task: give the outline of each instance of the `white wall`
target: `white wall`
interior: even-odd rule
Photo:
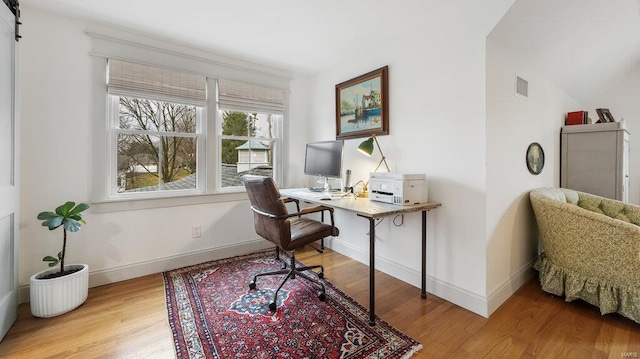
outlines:
[[[586,106],[592,119],[597,120],[596,108],[608,108],[617,121],[624,119],[630,134],[630,193],[629,202],[635,204],[640,204],[640,146],[636,145],[640,142],[640,62],[610,88],[605,91],[596,100]]]
[[[411,8],[402,20],[413,25],[396,38],[385,39],[384,45],[354,51],[351,57],[306,81],[311,88],[309,120],[291,133],[311,129],[312,136],[307,139],[291,137],[290,146],[301,148],[305,141],[335,139],[334,85],[385,65],[389,66],[389,103],[390,135],[377,137],[393,172],[426,173],[429,184],[429,200],[443,203],[442,207],[428,213],[428,240],[427,259],[428,291],[482,315],[487,315],[486,279],[487,257],[486,158],[485,85],[485,38],[487,29],[491,29],[480,15],[487,11],[482,4],[470,1],[463,4],[433,6],[425,4],[423,9]],[[406,215],[402,227],[395,228],[390,218],[377,227],[377,267],[418,287],[420,268],[420,215]],[[342,235],[329,244],[335,249],[368,263],[368,249],[367,222],[348,213],[336,214]],[[344,166],[353,171],[353,180],[366,180],[380,157],[368,159],[357,153],[356,148],[363,139],[346,140]],[[305,184],[305,177],[291,174],[291,184]],[[291,153],[292,163],[301,157]],[[500,16],[493,13],[489,17],[497,21]]]
[[[488,293],[520,267],[501,255],[488,255],[488,251],[512,253],[510,238],[500,235],[499,241],[488,243],[494,232],[506,232],[510,228],[496,225],[510,217],[508,195],[521,196],[525,189],[515,188],[493,199],[491,181],[500,176],[487,171],[496,153],[487,141],[496,139],[486,121],[486,35],[511,2],[467,1],[451,4],[413,1],[399,22],[406,30],[395,38],[381,36],[379,46],[365,46],[343,56],[342,62],[314,76],[296,78],[291,82],[290,119],[287,128],[285,186],[305,185],[309,180],[302,174],[302,156],[305,142],[335,138],[334,90],[336,84],[385,65],[389,65],[390,135],[378,138],[393,171],[427,174],[431,201],[442,202],[442,207],[429,213],[427,270],[428,291],[482,315],[489,315]],[[58,250],[60,233],[47,233],[34,218],[39,211],[51,209],[67,199],[88,200],[91,168],[91,68],[89,39],[83,32],[85,23],[27,9],[23,12],[25,25],[22,45],[23,157],[20,283],[26,283],[30,275],[45,267],[39,259]],[[95,275],[106,281],[120,280],[128,269],[159,268],[173,264],[190,255],[220,253],[238,243],[254,243],[256,236],[251,227],[241,226],[252,218],[246,202],[227,202],[222,203],[87,215],[87,227],[72,236],[68,262],[83,261],[89,263]],[[403,226],[397,228],[387,220],[377,227],[377,267],[417,286],[420,272],[420,219],[418,214],[405,216]],[[330,243],[333,247],[365,262],[368,255],[367,222],[348,213],[336,213],[342,236]],[[345,168],[352,169],[354,180],[365,179],[380,158],[365,159],[354,150],[363,138],[345,141]],[[505,178],[523,173],[521,167],[497,166]],[[516,249],[517,262],[526,259],[532,247],[525,245]],[[191,239],[191,225],[203,225],[203,239]],[[522,138],[505,151],[522,152]],[[68,159],[69,147],[80,153],[73,161]],[[539,138],[553,135],[544,131]]]
[[[487,292],[491,303],[500,303],[533,274],[529,268],[538,251],[537,228],[528,196],[529,191],[534,188],[559,185],[559,137],[566,111],[578,105],[564,91],[520,62],[517,57],[502,48],[488,37],[487,43],[487,233]],[[533,175],[528,171],[525,160],[526,150],[531,142],[539,142],[545,153],[545,165],[540,175]],[[525,99],[515,94],[515,81],[516,75],[528,81],[529,96]],[[498,308],[491,307],[490,312]]]
[[[20,29],[23,35],[20,79],[21,83],[23,138],[21,145],[22,154],[21,229],[22,239],[20,245],[20,284],[27,283],[30,275],[47,267],[39,260],[46,255],[54,255],[61,250],[62,234],[57,232],[50,233],[36,221],[36,216],[40,211],[53,209],[67,200],[84,201],[88,200],[90,142],[90,111],[91,107],[90,88],[90,68],[87,54],[88,40],[77,23],[36,15],[29,11],[22,11],[25,24],[39,24],[39,26],[24,26]],[[68,262],[80,261],[80,254],[88,244],[88,230],[69,237]]]
[[[35,217],[40,211],[51,210],[68,200],[81,202],[90,200],[92,144],[92,67],[89,37],[84,34],[86,23],[26,8],[22,10],[23,20],[21,47],[22,153],[20,248],[20,284],[25,285],[32,274],[47,267],[41,260],[45,255],[54,255],[61,250],[62,231],[48,232]],[[94,285],[164,270],[224,255],[234,254],[238,251],[264,247],[267,242],[259,239],[252,227],[245,224],[253,221],[247,201],[240,201],[98,214],[89,212],[86,216],[87,225],[79,232],[69,234],[67,263],[84,262],[90,265]],[[194,224],[202,226],[202,238],[191,239],[191,228]]]
[[[310,77],[300,76],[290,82],[289,109],[290,113],[289,118],[285,125],[288,141],[285,141],[285,161],[288,165],[284,172],[284,181],[283,185],[287,187],[305,187],[307,180],[303,175],[304,166],[305,144],[314,138],[313,132],[313,128],[310,124],[312,117],[312,111],[309,106],[313,101],[311,97]]]
[[[501,303],[531,275],[537,275],[528,269],[537,252],[537,230],[527,193],[533,188],[547,186],[559,186],[560,146],[560,132],[567,112],[587,109],[592,119],[597,120],[595,108],[602,107],[609,108],[618,121],[624,117],[630,131],[636,130],[640,132],[640,122],[636,121],[640,114],[640,64],[597,98],[593,103],[580,103],[563,89],[532,69],[527,63],[526,49],[529,45],[522,32],[524,24],[513,20],[512,14],[508,14],[508,21],[497,26],[498,34],[491,33],[487,42],[487,283],[487,294],[490,313],[496,309],[495,305]],[[525,167],[525,151],[530,142],[539,142],[545,151],[546,159],[545,170],[538,176],[531,175]],[[640,203],[640,162],[632,160],[640,157],[640,153],[631,136],[631,160],[630,167],[631,181],[630,202]],[[524,100],[514,95],[516,74],[529,81],[529,98]],[[554,64],[553,53],[532,56],[538,65],[542,59]],[[581,79],[587,89],[592,78],[586,72]],[[603,73],[610,71],[607,63],[603,63]],[[539,17],[531,21],[541,22],[547,19]],[[577,67],[583,66],[578,59]]]

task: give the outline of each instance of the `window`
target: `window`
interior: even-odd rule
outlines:
[[[114,60],[109,60],[109,82],[108,86],[111,104],[109,148],[111,155],[109,178],[110,197],[153,196],[171,191],[172,192],[195,193],[204,191],[204,172],[201,168],[205,144],[203,116],[204,112],[206,83],[204,77],[172,70]]]
[[[111,59],[108,63],[109,73],[108,91],[110,102],[110,123],[107,145],[110,156],[107,174],[109,198],[131,198],[204,193],[226,192],[242,187],[241,178],[244,174],[263,175],[278,178],[284,107],[284,91],[278,89],[221,79],[208,79],[203,76],[152,66]],[[217,90],[217,101],[206,101],[207,85]],[[212,123],[215,132],[207,131],[208,123]],[[213,111],[207,111],[207,105],[218,107]]]
[[[197,190],[198,163],[198,142],[203,140],[201,134],[197,132],[200,122],[202,109],[195,106],[163,101],[158,101],[142,98],[113,96],[113,100],[118,109],[118,122],[115,127],[117,184],[116,193],[149,192],[172,190]]]
[[[220,180],[219,187],[224,188],[242,186],[241,176],[245,174],[262,175],[277,178],[275,167],[279,162],[284,106],[284,94],[282,90],[221,79],[218,82],[218,128],[219,146]]]
[[[291,74],[286,71],[271,69],[246,61],[209,55],[197,49],[141,36],[132,37],[127,33],[86,29],[91,42],[92,82],[92,140],[90,191],[92,211],[96,213],[244,200],[246,195],[239,181],[237,166],[257,167],[270,165],[272,175],[279,184],[283,171],[283,124],[287,117],[285,110]],[[250,141],[248,150],[238,149],[238,160],[230,163],[237,168],[233,176],[222,174],[223,115],[225,111],[242,112],[248,116],[258,129],[254,134],[226,135],[225,140]],[[184,116],[176,117],[183,127],[152,125],[143,128],[134,113],[126,114],[125,101],[149,101],[149,112],[157,115],[162,107],[183,106]],[[254,141],[261,142],[261,149],[256,151]],[[153,183],[142,183],[143,174]],[[272,137],[262,133],[270,127]],[[195,129],[185,129],[194,124],[193,117],[195,112]],[[171,162],[176,167],[170,177]],[[124,113],[121,121],[121,99]],[[271,126],[267,120],[271,114]],[[186,180],[192,181],[185,187]]]
[[[220,175],[222,188],[242,186],[241,176],[247,174],[274,177],[274,155],[278,150],[279,141],[278,130],[282,121],[282,115],[259,113],[251,113],[240,111],[220,110],[218,115],[221,119],[220,138]]]

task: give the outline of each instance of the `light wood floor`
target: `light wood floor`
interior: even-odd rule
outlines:
[[[420,299],[419,289],[379,272],[376,277],[376,309],[379,316],[422,344],[424,348],[413,358],[626,358],[640,357],[640,325],[617,315],[600,316],[598,309],[583,302],[566,303],[563,299],[543,293],[535,279],[526,284],[488,319],[481,317],[432,295],[425,300]],[[50,319],[35,318],[31,316],[28,304],[20,305],[18,319],[0,345],[0,358],[174,358],[172,338],[166,317],[163,281],[160,273],[135,279],[90,289],[88,301],[72,312]],[[323,255],[309,249],[298,253],[297,258],[304,262],[324,265],[327,279],[364,305],[368,305],[368,267],[328,249]]]

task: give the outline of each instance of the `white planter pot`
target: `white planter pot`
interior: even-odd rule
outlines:
[[[55,268],[42,271],[30,277],[30,305],[32,316],[41,317],[52,317],[63,314],[72,310],[84,303],[88,295],[88,290],[89,268],[87,264],[74,264],[70,265],[66,265],[65,269],[83,268],[72,274],[61,277],[50,279],[39,279],[49,274],[60,270]]]

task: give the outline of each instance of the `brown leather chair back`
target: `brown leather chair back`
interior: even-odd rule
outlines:
[[[285,216],[289,213],[284,203],[281,199],[280,193],[273,179],[268,177],[254,176],[244,175],[242,179],[252,206],[255,209],[273,216]],[[287,248],[291,240],[291,226],[288,219],[284,219],[272,218],[254,211],[254,223],[257,234],[283,248]]]

